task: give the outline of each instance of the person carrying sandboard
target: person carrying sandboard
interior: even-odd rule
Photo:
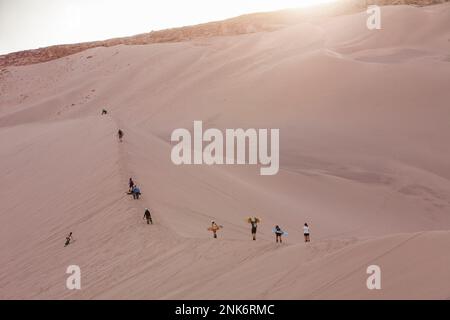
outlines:
[[[257,224],[260,223],[260,219],[256,217],[251,218],[250,216],[247,220],[247,222],[251,224],[251,231],[253,240],[256,240]]]
[[[275,232],[276,238],[276,243],[280,242],[281,244],[282,242],[282,235],[287,235],[287,232],[283,231],[277,224],[273,230],[274,234]]]
[[[208,231],[212,231],[213,233],[213,238],[217,238],[217,231],[224,226],[220,226],[215,223],[215,221],[212,221],[211,223],[211,227],[208,228]]]

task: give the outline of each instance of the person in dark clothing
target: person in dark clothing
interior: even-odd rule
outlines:
[[[145,208],[144,217],[142,218],[147,220],[147,224],[153,224],[152,219],[150,212],[148,208]]]
[[[66,238],[65,247],[69,245],[71,240],[72,240],[72,232],[70,232],[68,236]]]
[[[122,142],[122,139],[124,135],[123,131],[120,129],[119,128],[118,133],[119,141]]]
[[[254,240],[256,240],[257,224],[259,223],[259,219],[255,217],[254,218],[250,218],[249,221],[251,225],[251,231],[253,239]]]
[[[134,186],[135,186],[135,184],[131,177],[130,176],[129,183],[129,187],[130,193],[132,191]]]
[[[107,113],[107,110],[105,109],[103,109],[101,114],[104,115],[108,114]]]
[[[284,232],[282,230],[278,225],[276,225],[274,231],[276,236],[276,240],[277,244],[278,242],[282,243],[282,238],[281,238]]]

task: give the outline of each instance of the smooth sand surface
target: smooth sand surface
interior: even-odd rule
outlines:
[[[0,79],[0,298],[7,299],[143,299],[396,299],[450,299],[450,4],[427,7],[389,6],[382,8],[382,31],[367,30],[365,12],[311,22],[270,32],[200,39],[188,42],[97,48],[45,63],[2,69]],[[202,120],[205,128],[280,128],[280,172],[274,176],[260,176],[258,166],[175,166],[170,160],[170,133],[178,127],[192,130],[193,120]],[[66,290],[66,267],[73,264],[81,266],[82,290]],[[382,290],[368,290],[366,268],[375,263],[382,271]],[[134,201],[126,193],[129,176],[141,187],[143,198]],[[256,241],[251,240],[250,227],[244,218],[255,215],[261,218]],[[276,243],[271,230],[276,223],[290,233],[282,245]],[[206,229],[212,220],[224,226],[215,240]],[[302,223],[311,225],[312,243],[303,243]],[[142,219],[145,206],[151,209],[155,225],[148,226]],[[63,240],[71,230],[76,240],[65,249]],[[119,127],[126,133],[122,144],[115,136]],[[103,107],[110,111],[107,116],[99,115]]]

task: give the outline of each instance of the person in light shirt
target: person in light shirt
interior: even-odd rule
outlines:
[[[307,223],[305,223],[303,227],[304,236],[305,240],[305,242],[310,242],[310,231],[309,227]]]

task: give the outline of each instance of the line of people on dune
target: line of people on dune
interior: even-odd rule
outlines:
[[[249,218],[248,217],[247,222],[251,224],[251,230],[252,238],[255,242],[256,239],[257,227],[261,220],[256,217],[252,217],[254,218]],[[287,232],[283,230],[282,230],[280,226],[276,225],[272,230],[275,235],[276,239],[276,243],[282,243],[282,236],[285,235],[287,236]],[[224,227],[222,225],[218,225],[215,221],[211,221],[211,226],[207,230],[211,231],[213,234],[213,238],[217,238],[217,232]],[[304,237],[305,242],[310,242],[310,230],[309,226],[306,222],[303,227],[303,231]]]
[[[141,194],[140,190],[131,178],[129,180],[129,190],[128,194],[133,195],[133,199],[138,199]],[[248,218],[247,222],[251,224],[251,231],[253,240],[256,240],[257,225],[260,223],[260,219],[256,217]],[[282,243],[282,236],[288,233],[284,231],[277,225],[272,229],[275,234],[277,244],[278,243]],[[213,233],[213,238],[217,238],[217,233],[223,226],[215,224],[215,220],[211,222],[211,226],[207,229]],[[303,227],[303,230],[305,242],[310,242],[310,228],[306,222]],[[119,140],[121,143],[124,135],[123,131],[119,129],[118,134]],[[146,208],[144,217],[148,216],[151,222],[150,211]],[[147,218],[147,224],[149,221]]]
[[[134,199],[138,199],[141,194],[140,189],[136,185],[130,176],[128,186],[129,184],[129,189],[128,194],[132,194]],[[251,224],[251,229],[252,239],[256,240],[257,227],[261,220],[256,217],[251,218],[247,218],[247,222]],[[282,230],[280,226],[277,225],[272,229],[275,234],[277,243],[282,243],[282,235],[288,235],[286,231]],[[213,238],[217,238],[217,232],[224,226],[218,225],[215,221],[211,221],[211,226],[206,229],[213,233]],[[303,230],[305,242],[310,242],[310,228],[306,222],[303,227]],[[153,224],[151,217],[150,211],[146,207],[145,209],[144,218],[146,218],[148,224]]]
[[[141,191],[130,176],[128,184],[129,189],[127,193],[128,194],[133,196],[133,199],[138,200],[141,195]],[[252,218],[248,218],[247,222],[251,224],[251,229],[252,239],[256,241],[257,224],[261,222],[259,218],[254,217]],[[272,230],[275,235],[277,243],[282,243],[282,236],[287,234],[287,232],[282,230],[277,224]],[[211,221],[211,225],[207,230],[213,232],[213,238],[217,239],[217,232],[224,226],[220,225],[217,225],[215,221]],[[310,231],[309,227],[306,222],[303,227],[303,230],[305,242],[310,242]],[[145,208],[144,213],[143,219],[146,219],[147,224],[153,224],[151,214],[148,208]],[[72,239],[73,239],[71,231],[70,233],[66,238],[65,246],[69,245]],[[122,142],[124,134],[120,128],[117,133],[120,142]],[[102,115],[106,115],[108,110],[102,109]]]

